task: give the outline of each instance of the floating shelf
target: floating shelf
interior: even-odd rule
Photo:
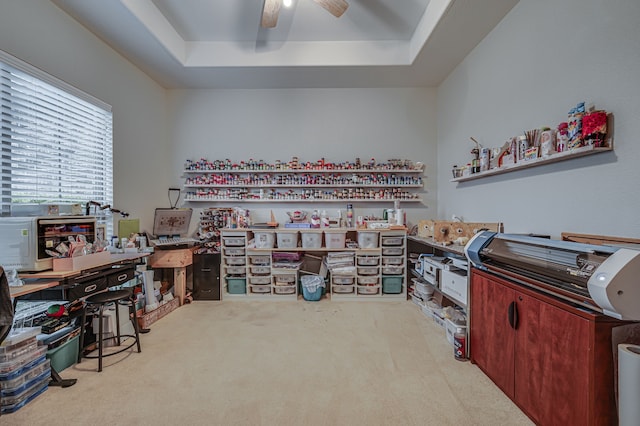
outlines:
[[[298,202],[311,203],[335,203],[333,202],[342,203],[348,202],[357,203],[388,203],[397,200],[392,198],[388,199],[309,199],[247,199],[225,198],[203,198],[201,199],[187,198],[183,201],[187,202],[226,203],[231,202],[254,203],[294,203]],[[400,202],[405,203],[411,202],[412,203],[422,202],[423,198],[413,198],[409,199],[398,199]]]
[[[493,169],[456,178],[449,180],[452,182],[463,182],[506,173],[515,171],[558,162],[580,157],[612,151],[613,149],[611,142],[609,147],[600,147],[588,146],[582,147],[568,151],[557,153],[547,157],[542,157],[518,163],[511,165]]]

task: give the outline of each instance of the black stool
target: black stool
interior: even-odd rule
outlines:
[[[133,345],[137,345],[137,352],[141,352],[139,333],[135,309],[135,304],[131,298],[131,294],[129,290],[117,290],[98,293],[88,297],[85,301],[86,305],[82,313],[82,320],[79,346],[78,363],[80,363],[83,356],[86,358],[98,358],[98,372],[102,372],[102,358],[120,353],[131,348]],[[84,347],[84,340],[86,317],[87,310],[95,306],[99,306],[99,330],[96,342],[98,346],[98,355],[83,355]],[[116,305],[116,335],[111,337],[103,337],[103,314],[105,307],[113,303]],[[129,308],[129,316],[131,320],[135,331],[135,335],[121,335],[120,330],[119,313],[118,304],[126,304]],[[122,337],[129,337],[135,339],[132,343],[125,347],[113,352],[107,354],[103,354],[103,342],[114,338],[120,347]]]

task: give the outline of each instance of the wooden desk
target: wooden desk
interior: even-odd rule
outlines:
[[[25,273],[19,273],[20,278],[45,279],[54,279],[59,281],[79,275],[84,271],[89,269],[80,269],[78,270],[57,271],[49,270],[37,272]],[[112,253],[109,259],[99,264],[94,265],[90,269],[94,269],[109,265],[114,265],[122,263],[126,263],[147,257],[151,254],[143,251],[143,253]]]
[[[173,269],[173,275],[174,295],[180,300],[180,305],[184,305],[184,299],[186,295],[187,279],[187,267],[193,264],[193,252],[195,248],[184,248],[186,249],[164,250],[158,250],[151,256],[150,263],[151,267],[160,269],[165,268]]]
[[[11,299],[37,292],[43,290],[55,287],[59,285],[59,281],[38,281],[34,283],[27,283],[21,286],[9,286]]]

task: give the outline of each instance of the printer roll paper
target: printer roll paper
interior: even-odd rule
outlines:
[[[618,379],[619,421],[619,426],[628,426],[637,425],[640,420],[640,405],[638,402],[638,395],[640,395],[640,346],[629,344],[618,344]]]

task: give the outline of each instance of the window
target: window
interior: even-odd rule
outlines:
[[[59,209],[60,213],[71,211],[72,204],[80,204],[83,209],[88,201],[95,201],[103,205],[113,205],[112,115],[110,106],[75,88],[0,50],[0,216],[22,216],[42,214]]]

